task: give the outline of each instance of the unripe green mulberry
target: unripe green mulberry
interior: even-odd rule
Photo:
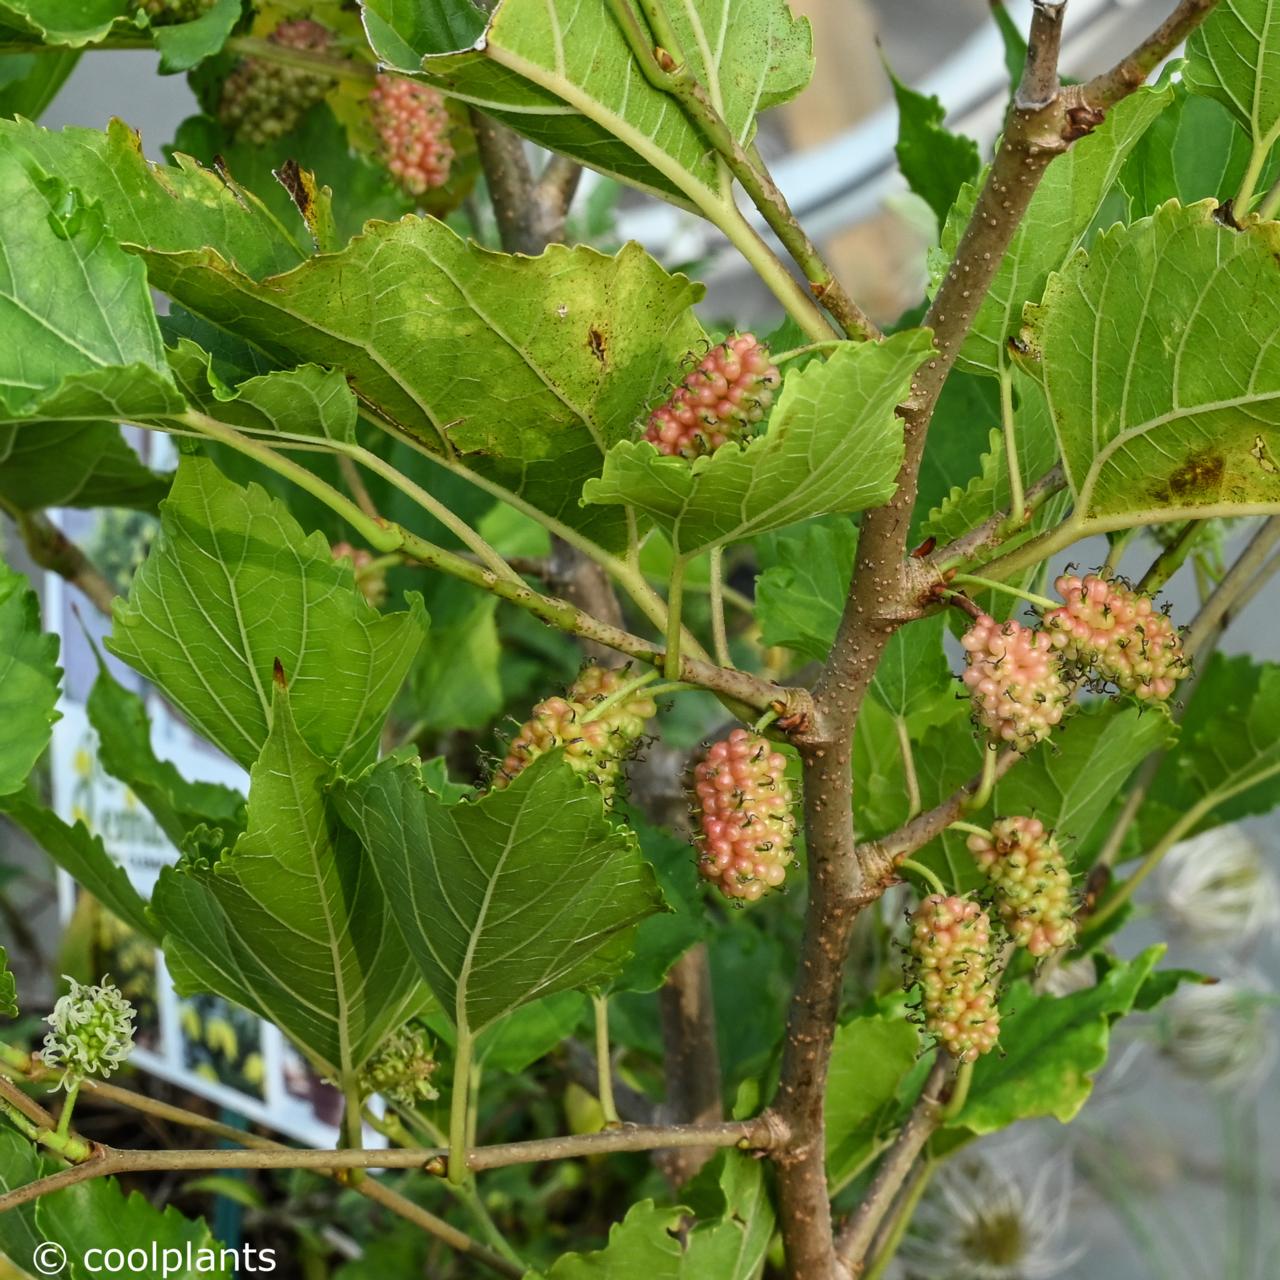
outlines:
[[[779,370],[771,364],[768,348],[748,332],[734,336],[712,348],[667,400],[651,413],[644,438],[666,455],[692,459],[714,451],[729,440],[744,440],[751,427],[762,419],[780,382]]]
[[[153,26],[165,26],[194,21],[213,7],[214,0],[141,0],[140,7],[149,17]]]
[[[109,1077],[132,1052],[135,1010],[132,1005],[108,979],[100,985],[84,985],[67,976],[70,991],[59,999],[47,1020],[52,1029],[44,1038],[41,1056],[44,1065],[64,1070],[60,1084],[70,1088],[88,1076]]]
[[[568,763],[600,786],[607,805],[613,801],[624,758],[641,737],[649,719],[656,715],[657,706],[641,687],[613,702],[607,702],[627,684],[627,673],[589,663],[562,697],[551,697],[537,704],[510,744],[508,751],[492,780],[495,788],[504,788],[537,757],[562,746]]]
[[[780,887],[794,855],[795,821],[791,789],[785,775],[786,761],[763,736],[740,728],[732,731],[728,738],[712,745],[694,771],[696,842],[700,872],[730,898],[755,902],[769,889]]]
[[[1075,937],[1074,908],[1071,891],[1071,877],[1056,840],[1038,819],[1018,816],[994,821],[990,837],[974,834],[969,837],[968,846],[994,887],[996,908],[1012,939],[1039,958],[1071,943]]]
[[[1054,584],[1067,603],[1044,614],[1043,626],[1063,656],[1142,700],[1166,699],[1190,669],[1182,650],[1181,636],[1171,620],[1155,608],[1151,598],[1120,581],[1091,574],[1083,578],[1073,575],[1061,575]]]
[[[224,82],[219,111],[219,119],[240,140],[260,147],[292,132],[307,112],[323,99],[335,82],[332,77],[306,68],[288,66],[249,56],[239,63]],[[331,47],[332,35],[326,28],[308,18],[283,22],[268,38],[272,43],[306,52],[323,53]]]
[[[911,947],[922,992],[922,1004],[925,1026],[951,1055],[961,1061],[971,1061],[995,1048],[999,1033],[999,1011],[996,1004],[994,984],[989,981],[992,962],[990,918],[974,900],[934,894],[922,901],[911,917]]]
[[[405,1024],[386,1040],[358,1074],[358,1086],[363,1097],[379,1094],[391,1101],[410,1106],[435,1099],[439,1094],[429,1081],[437,1068],[433,1046],[425,1030],[415,1024]]]

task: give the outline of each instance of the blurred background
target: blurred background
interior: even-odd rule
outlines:
[[[1267,1000],[1224,1000],[1237,976],[1250,991],[1274,991],[1280,972],[1274,939],[1280,911],[1280,833],[1274,823],[1255,822],[1241,832],[1228,831],[1144,889],[1142,914],[1120,937],[1127,953],[1173,931],[1170,960],[1229,981],[1209,991],[1208,1006],[1167,1013],[1123,1035],[1093,1099],[1074,1126],[1026,1125],[998,1144],[977,1144],[975,1164],[961,1164],[926,1210],[933,1238],[908,1254],[902,1275],[961,1278],[943,1244],[966,1233],[1043,1233],[1035,1265],[981,1273],[999,1280],[1055,1274],[1111,1280],[1276,1280],[1280,1275],[1280,1098],[1274,1066],[1274,1006]],[[881,322],[891,321],[923,296],[924,253],[938,233],[931,213],[907,193],[895,170],[896,113],[886,66],[906,82],[942,99],[950,126],[990,148],[1008,93],[1003,47],[987,0],[791,0],[813,22],[819,66],[808,92],[765,120],[760,143],[797,214],[824,247],[853,295]],[[155,54],[95,51],[84,56],[41,122],[102,128],[114,114],[141,130],[146,152],[158,160],[179,122],[198,109],[184,77],[154,75]],[[667,262],[691,264],[711,288],[711,308],[745,323],[772,320],[771,304],[711,229],[686,215],[624,195],[618,208],[618,235],[640,240]],[[32,996],[49,983],[57,927],[56,894],[47,858],[1,831],[0,932],[14,938],[21,987]],[[1062,69],[1075,78],[1101,69],[1164,16],[1170,0],[1070,0]],[[1224,651],[1280,661],[1274,590],[1255,599],[1225,637]],[[1227,943],[1212,911],[1224,891],[1243,885],[1251,924]],[[1168,587],[1176,618],[1194,613],[1197,587],[1189,564]],[[985,1187],[986,1218],[966,1218],[965,1187]],[[1069,1180],[1071,1213],[1060,1223],[1046,1205]],[[1081,564],[1099,563],[1106,551],[1089,548],[1074,553]],[[1024,29],[1028,5],[1013,3],[1007,12]],[[1135,549],[1129,568],[1150,557],[1150,545]]]

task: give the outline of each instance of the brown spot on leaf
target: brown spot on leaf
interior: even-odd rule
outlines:
[[[1185,463],[1168,477],[1168,488],[1176,498],[1185,499],[1207,494],[1215,494],[1220,487],[1226,470],[1225,462],[1221,454],[1213,450],[1205,450],[1189,457]]]
[[[1234,198],[1228,198],[1214,209],[1213,216],[1215,221],[1222,225],[1237,231],[1241,229],[1239,224],[1234,215]]]
[[[273,658],[273,679],[276,685],[282,689],[286,689],[287,685],[285,674],[282,662],[279,657]]]
[[[309,176],[305,174],[295,159],[289,157],[273,174],[288,193],[304,220],[309,223],[314,203],[314,183],[306,181]]]
[[[606,342],[602,333],[593,326],[589,331],[589,345],[592,353],[602,364],[606,362]]]

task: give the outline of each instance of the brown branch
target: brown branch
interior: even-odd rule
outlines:
[[[1133,92],[1143,84],[1150,73],[1200,25],[1216,5],[1218,0],[1183,0],[1161,25],[1133,51],[1108,70],[1096,76],[1083,85],[1072,87],[1082,101],[1096,108],[1107,108]]]
[[[73,1167],[0,1195],[0,1214],[70,1184],[102,1176],[180,1170],[265,1169],[306,1169],[327,1173],[358,1169],[443,1169],[448,1153],[447,1148],[340,1149],[336,1150],[296,1149],[274,1144],[251,1150],[214,1149],[187,1151],[125,1150],[101,1147],[98,1153]],[[754,1120],[705,1126],[630,1126],[603,1132],[473,1148],[467,1154],[467,1167],[474,1171],[616,1152],[650,1151],[685,1146],[741,1147],[750,1150],[766,1150],[785,1140],[786,1130],[776,1117],[768,1113]]]
[[[98,610],[107,616],[111,614],[112,602],[118,593],[113,585],[92,563],[79,546],[66,537],[42,512],[11,512],[31,559],[42,568],[54,572],[79,589]]]
[[[918,1156],[942,1120],[953,1076],[954,1060],[942,1050],[938,1050],[938,1057],[910,1114],[881,1163],[863,1200],[842,1229],[837,1246],[838,1255],[848,1268],[848,1274],[855,1279],[863,1274],[869,1250],[879,1225],[889,1210],[898,1191],[910,1173]]]

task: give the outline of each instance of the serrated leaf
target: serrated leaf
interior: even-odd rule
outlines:
[[[1038,1116],[1053,1116],[1065,1124],[1075,1117],[1092,1091],[1094,1076],[1106,1062],[1112,1021],[1131,1010],[1165,948],[1156,944],[1129,962],[1116,963],[1094,987],[1065,996],[1034,994],[1029,980],[1019,979],[1011,983],[1001,1002],[1000,1050],[977,1060],[968,1099],[949,1127],[978,1135],[998,1131],[1017,1121]]]
[[[334,791],[338,810],[369,850],[397,923],[429,986],[461,1032],[475,1034],[523,1003],[554,992],[602,985],[618,971],[630,950],[634,927],[662,903],[652,871],[642,860],[634,834],[606,818],[599,793],[555,752],[531,764],[505,789],[448,806],[424,787],[415,762],[389,757],[357,780],[338,782]]]
[[[19,1012],[15,980],[8,967],[5,948],[0,945],[0,1017],[11,1018],[16,1018]]]
[[[202,13],[190,21],[168,25],[153,26],[151,30],[152,39],[161,55],[160,70],[162,74],[170,74],[189,70],[221,50],[238,22],[241,12],[241,0],[214,0]]]
[[[1184,80],[1175,84],[1172,104],[1157,118],[1134,147],[1121,172],[1119,183],[1129,197],[1130,221],[1151,214],[1171,198],[1187,205],[1210,197],[1222,203],[1236,194],[1250,158],[1251,140],[1233,118],[1229,110],[1215,100],[1190,92]],[[1259,184],[1265,189],[1274,178],[1274,172],[1267,171]]]
[[[0,117],[22,116],[32,120],[38,119],[50,104],[77,64],[80,54],[75,50],[44,50],[34,53],[11,53],[0,56]]]
[[[69,825],[26,793],[0,797],[0,811],[25,830],[56,864],[112,913],[139,935],[159,943],[160,933],[145,901],[134,887],[124,869],[115,863],[107,852],[99,836],[91,834],[82,821]]]
[[[939,99],[916,91],[889,72],[899,115],[898,139],[895,150],[901,171],[911,190],[923,198],[933,211],[941,228],[962,186],[975,180],[981,167],[978,145],[970,138],[950,132],[944,125],[946,111]]]
[[[1257,224],[1238,232],[1217,222],[1212,201],[1185,208],[1171,202],[1149,219],[1099,235],[1088,257],[1081,252],[1049,283],[1042,304],[1029,310],[1023,333],[1029,353],[1019,361],[1042,380],[1078,515],[1118,526],[1163,519],[1280,510],[1280,342],[1280,290],[1275,288],[1280,251],[1280,224]]]
[[[761,1163],[734,1151],[719,1154],[685,1190],[690,1206],[659,1207],[650,1199],[632,1206],[623,1221],[612,1226],[606,1248],[591,1253],[563,1255],[545,1274],[546,1280],[757,1280],[774,1230],[774,1218]],[[696,1213],[698,1223],[685,1233],[678,1229],[690,1212]]]
[[[164,364],[157,322],[141,265],[124,253],[106,232],[102,210],[61,178],[50,177],[22,156],[0,148],[0,236],[9,245],[22,245],[22,252],[4,255],[0,266],[0,420],[21,421],[143,416],[181,411],[182,405]]]
[[[153,897],[153,911],[165,930],[164,953],[178,991],[185,996],[208,990],[260,1014],[280,1027],[340,1083],[348,1082],[381,1041],[419,1007],[421,990],[417,972],[397,932],[376,875],[357,839],[330,811],[325,792],[334,770],[308,747],[293,719],[290,698],[277,683],[269,737],[252,769],[245,834],[212,866],[188,862],[163,870]]]
[[[1090,862],[1089,851],[1105,833],[1099,829],[1107,816],[1109,807],[1139,764],[1153,751],[1168,749],[1177,741],[1177,730],[1165,707],[1102,702],[1076,712],[1053,736],[1052,749],[1035,752],[997,783],[993,810],[997,815],[1022,814],[1037,816],[1060,836],[1069,862],[1077,869]]]
[[[666,531],[678,556],[688,557],[714,546],[739,541],[821,514],[851,514],[886,501],[893,493],[903,451],[902,426],[894,408],[908,393],[913,373],[933,349],[928,331],[910,330],[876,343],[842,345],[825,361],[788,373],[764,434],[741,448],[729,444],[691,463],[680,457],[665,457],[648,441],[618,443],[607,455],[603,475],[584,486],[586,502],[629,504],[651,517]]]
[[[48,423],[36,427],[0,426],[0,498],[14,510],[27,512],[56,507],[96,508],[105,506],[153,511],[169,489],[169,477],[150,470],[122,437],[120,427],[113,423]]]
[[[241,428],[315,437],[345,443],[355,443],[357,403],[342,371],[309,364],[259,375],[230,386],[217,373],[212,355],[184,337],[166,352],[175,381],[192,406],[219,420]]]
[[[1259,663],[1244,655],[1230,658],[1216,653],[1209,661],[1183,717],[1180,750],[1166,757],[1150,793],[1152,798],[1141,814],[1143,840],[1153,845],[1174,818],[1179,818],[1199,802],[1210,806],[1188,834],[1249,816],[1269,813],[1280,804],[1280,663]]]
[[[836,634],[849,589],[857,543],[857,526],[850,520],[815,521],[797,532],[779,534],[771,543],[768,565],[757,579],[755,595],[756,613],[763,644],[784,646],[811,660],[824,661]]]
[[[323,537],[306,535],[284,506],[254,484],[244,489],[223,477],[208,459],[183,457],[169,498],[161,506],[161,528],[154,547],[134,579],[128,600],[116,602],[113,631],[106,647],[157,686],[204,736],[246,767],[256,759],[269,734],[272,669],[278,659],[290,682],[292,707],[303,739],[321,755],[355,769],[374,759],[383,722],[424,638],[427,622],[419,600],[413,599],[407,612],[379,615],[356,588],[350,559],[334,559]]]
[[[1080,140],[1048,167],[1025,216],[1020,222],[961,351],[960,367],[996,375],[1005,359],[1006,344],[1021,328],[1023,304],[1040,298],[1050,274],[1059,268],[1085,241],[1130,150],[1171,99],[1171,88],[1144,87],[1111,108],[1104,123],[1090,135]],[[940,248],[929,259],[934,292],[946,273],[976,203],[977,187],[968,184],[961,192],[943,230]]]
[[[1187,41],[1184,80],[1190,90],[1215,99],[1227,107],[1249,133],[1258,157],[1265,156],[1280,137],[1280,15],[1276,14],[1274,0],[1221,0]]]
[[[488,20],[469,0],[439,0],[426,6],[410,0],[363,0],[365,28],[379,61],[402,73],[419,73],[438,87],[473,104],[539,143],[628,183],[688,207],[731,199],[728,172],[673,97],[652,86],[636,63],[619,27],[603,5],[581,6],[570,0],[501,0]],[[782,0],[678,0],[664,6],[688,64],[733,133],[745,146],[754,135],[756,114],[790,99],[806,85],[812,69],[809,23],[794,18]]]
[[[500,255],[465,241],[434,219],[410,218],[394,224],[371,224],[343,250],[260,282],[236,270],[214,252],[145,253],[154,283],[188,307],[287,362],[309,361],[341,367],[367,411],[417,438],[433,452],[460,450],[479,469],[549,513],[614,546],[626,537],[623,513],[582,508],[578,501],[582,481],[598,473],[604,453],[627,436],[704,335],[690,308],[703,291],[684,277],[670,275],[634,243],[611,258],[586,247],[553,246],[536,258]]]
[[[307,253],[252,193],[229,185],[221,176],[180,155],[173,165],[156,165],[144,158],[139,135],[118,119],[112,121],[105,132],[69,127],[55,133],[25,121],[0,121],[0,153],[27,158],[43,172],[54,173],[99,206],[110,234],[118,244],[148,248],[161,252],[211,247],[246,273],[263,275],[287,270],[305,257]]]
[[[843,1186],[875,1154],[893,1113],[899,1087],[915,1065],[920,1049],[920,1035],[916,1026],[904,1017],[877,1014],[855,1018],[837,1028],[833,1042],[826,1105],[827,1175],[833,1190]]]
[[[115,22],[125,11],[124,0],[4,0],[0,5],[0,19],[8,26],[37,33],[45,44],[79,47],[101,40],[110,31]]]
[[[916,737],[931,725],[944,722],[957,714],[956,681],[943,646],[947,619],[942,613],[900,627],[887,644],[869,687],[869,692],[890,713],[904,722],[911,736]]]
[[[93,1249],[129,1252],[141,1248],[149,1258],[142,1268],[130,1272],[140,1280],[196,1280],[203,1276],[228,1276],[227,1256],[202,1219],[189,1219],[171,1205],[159,1210],[137,1191],[126,1194],[113,1179],[95,1179],[40,1199],[35,1206],[34,1223],[41,1238],[61,1244],[68,1260],[64,1274],[72,1280],[92,1280],[101,1275],[101,1265],[91,1265],[90,1258],[102,1259]],[[152,1247],[161,1265],[150,1266]]]
[[[59,645],[58,636],[42,632],[39,601],[25,577],[0,561],[0,725],[5,726],[0,742],[0,796],[22,789],[31,770],[50,742],[52,725],[60,717],[56,709],[59,693],[61,672],[57,665]]]
[[[149,724],[143,699],[116,681],[105,664],[100,662],[99,673],[86,703],[89,720],[98,738],[97,760],[107,772],[127,786],[149,811],[174,847],[181,847],[189,832],[202,824],[220,830],[227,845],[244,829],[244,797],[231,788],[216,783],[187,781],[171,762],[159,759],[152,749]]]

